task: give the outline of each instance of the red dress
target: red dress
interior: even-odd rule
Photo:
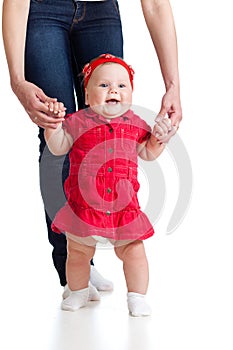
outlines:
[[[139,187],[137,176],[137,145],[149,139],[151,128],[138,116],[130,110],[123,115],[113,119],[111,123],[90,109],[86,109],[68,116],[62,126],[72,137],[74,142],[69,155],[70,159],[70,172],[64,186],[67,199],[65,206],[58,212],[52,224],[52,228],[56,233],[67,232],[82,237],[96,235],[115,240],[126,240],[145,239],[153,235],[154,230],[146,215],[140,209],[137,194]]]

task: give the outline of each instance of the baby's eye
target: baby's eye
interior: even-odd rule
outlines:
[[[120,85],[119,83],[119,88],[124,88],[125,86],[125,84],[121,83]]]
[[[102,83],[98,86],[105,88],[109,85],[105,83]]]

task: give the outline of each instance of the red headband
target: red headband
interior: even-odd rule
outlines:
[[[116,57],[110,54],[103,54],[91,62],[86,64],[83,69],[84,79],[84,85],[85,89],[91,76],[93,72],[98,66],[108,62],[116,63],[122,65],[127,71],[129,75],[130,81],[133,90],[133,83],[134,71],[130,66],[125,63],[123,59]]]

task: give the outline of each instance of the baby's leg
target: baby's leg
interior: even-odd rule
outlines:
[[[142,241],[134,241],[124,245],[115,247],[115,252],[119,259],[123,261],[123,268],[125,276],[128,292],[134,292],[142,294],[146,294],[148,286],[149,276],[148,264],[145,252],[144,245]]]
[[[68,297],[63,300],[62,305],[62,309],[69,311],[75,311],[82,307],[86,305],[88,301],[88,296],[89,290],[88,286],[90,274],[90,261],[94,255],[95,251],[95,247],[79,243],[67,237],[67,251],[66,274],[67,278],[68,286],[71,292]]]
[[[123,261],[123,268],[125,276],[128,292],[128,306],[130,314],[134,316],[146,316],[150,315],[150,309],[145,300],[145,295],[147,291],[149,279],[149,274],[148,263],[147,258],[145,252],[144,245],[142,241],[136,241],[123,245],[115,247],[115,252],[119,259]]]
[[[67,237],[67,254],[66,273],[68,285],[71,291],[83,289],[88,287],[88,285],[90,274],[90,261],[93,257],[95,252],[95,246],[86,245],[73,240]]]

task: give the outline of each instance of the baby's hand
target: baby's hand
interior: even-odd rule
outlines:
[[[155,120],[155,125],[153,129],[153,133],[160,143],[167,143],[170,139],[176,132],[177,130],[176,128],[172,126],[171,121],[171,119],[167,117],[158,115]]]
[[[66,113],[66,109],[63,103],[61,102],[45,102],[45,104],[48,108],[48,112],[47,115],[50,116],[55,116],[59,118],[64,118],[64,117]]]

